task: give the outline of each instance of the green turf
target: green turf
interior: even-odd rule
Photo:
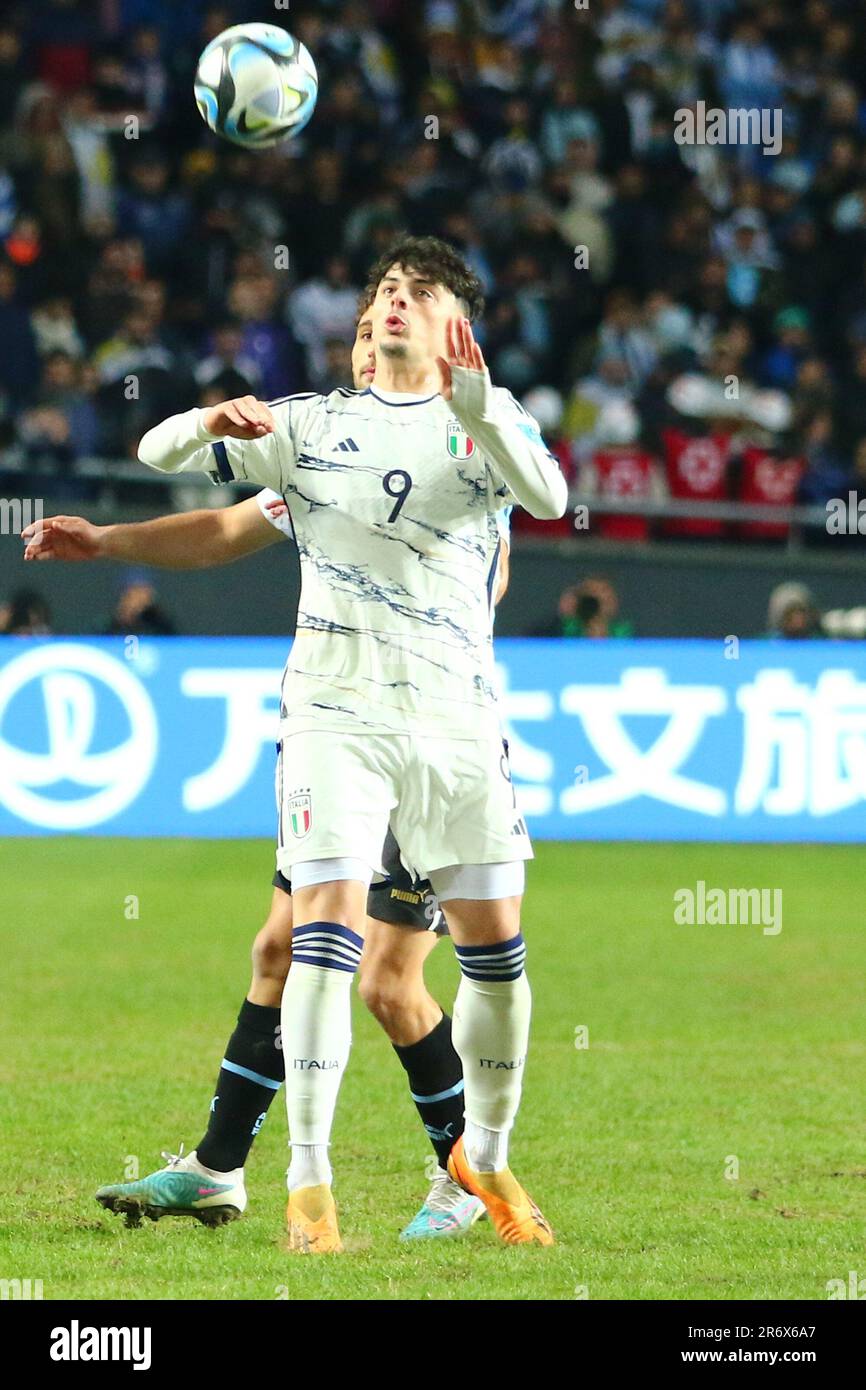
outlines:
[[[283,1241],[285,1122],[280,1094],[248,1166],[250,1210],[245,1219],[217,1232],[175,1219],[129,1231],[92,1200],[96,1185],[122,1179],[127,1155],[137,1156],[142,1174],[159,1165],[159,1149],[200,1138],[221,1053],[248,982],[248,947],[269,900],[270,847],[259,842],[100,841],[0,841],[5,1005],[0,1022],[0,1278],[42,1279],[44,1298],[232,1298],[487,1299],[826,1298],[826,1281],[865,1273],[862,1235],[866,1216],[864,872],[860,847],[538,845],[524,915],[536,1009],[524,1099],[512,1146],[513,1164],[558,1231],[556,1249],[504,1249],[484,1223],[463,1241],[404,1247],[395,1238],[426,1190],[427,1145],[389,1045],[361,1006],[356,1007],[354,1052],[339,1105],[333,1152],[346,1255],[316,1260],[289,1256]],[[784,930],[772,937],[753,926],[676,926],[673,892],[700,879],[713,886],[780,887],[784,895]],[[447,942],[427,966],[430,988],[449,1005],[458,976]],[[139,920],[125,919],[125,900],[138,896]],[[589,1048],[574,1047],[579,1026],[589,1028]]]

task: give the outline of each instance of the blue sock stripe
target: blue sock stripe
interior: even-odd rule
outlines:
[[[410,1091],[412,1100],[417,1103],[434,1103],[462,1093],[464,1089],[464,1083],[463,1078],[453,1086],[440,1092],[430,1095],[419,1095]]]
[[[333,937],[340,937],[353,946],[360,952],[363,946],[363,938],[344,925],[325,921],[317,921],[293,929],[293,939],[304,934],[312,932],[324,932]]]
[[[489,953],[485,955],[470,957],[466,960],[467,965],[507,964],[526,955],[526,949],[523,945],[506,953]]]
[[[292,959],[297,962],[354,974],[360,963],[363,939],[348,928],[337,923],[315,922],[296,928],[292,935]]]
[[[463,977],[471,982],[486,983],[512,983],[521,977],[524,973],[522,969],[507,976],[490,976],[483,973],[472,974],[466,973]]]
[[[306,937],[295,946],[297,950],[314,953],[324,951],[337,957],[348,961],[357,960],[360,955],[360,951],[337,939],[331,938],[325,933],[320,933],[313,936]]]
[[[335,950],[331,950],[324,946],[311,945],[296,950],[293,954],[294,960],[310,959],[316,961],[332,962],[351,969],[356,969],[360,958]]]
[[[525,955],[521,955],[507,962],[495,962],[475,961],[462,963],[461,969],[469,973],[480,970],[488,973],[499,974],[506,973],[521,967],[525,964]]]
[[[350,965],[339,963],[328,957],[307,956],[296,952],[293,956],[293,963],[312,965],[344,972],[353,975],[357,972],[357,964]]]
[[[480,955],[501,955],[520,948],[525,949],[525,942],[522,933],[518,932],[514,937],[506,941],[484,945],[472,946],[455,945],[455,949],[459,958],[468,957],[476,957]]]
[[[462,974],[469,980],[493,982],[502,981],[507,982],[517,980],[525,969],[526,949],[523,935],[519,933],[509,941],[482,946],[454,946]]]
[[[282,1082],[266,1076],[232,1062],[224,1058],[221,1064],[221,1068],[275,1091],[279,1090]]]
[[[324,963],[334,963],[350,969],[356,969],[359,963],[360,957],[345,954],[337,950],[332,950],[325,946],[307,946],[297,950],[293,954],[294,960],[310,959]]]
[[[508,974],[516,970],[519,971],[525,964],[525,958],[521,957],[513,961],[503,964],[488,964],[484,962],[475,962],[467,963],[461,966],[464,973],[472,974],[482,972],[492,976]]]

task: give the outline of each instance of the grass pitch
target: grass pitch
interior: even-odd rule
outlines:
[[[356,1001],[354,1051],[338,1108],[333,1154],[346,1255],[315,1260],[289,1256],[284,1243],[285,1111],[279,1094],[248,1164],[249,1215],[219,1231],[170,1218],[132,1231],[98,1207],[91,1194],[99,1184],[120,1179],[133,1156],[142,1175],[160,1165],[159,1149],[195,1144],[203,1131],[220,1057],[248,983],[248,949],[270,897],[271,847],[263,843],[51,839],[0,842],[5,1003],[0,1020],[0,1278],[42,1279],[44,1299],[826,1299],[828,1281],[862,1270],[866,1188],[863,866],[859,847],[805,847],[540,844],[530,874],[524,921],[536,1010],[523,1102],[512,1146],[513,1164],[558,1232],[555,1249],[505,1249],[482,1222],[465,1240],[403,1245],[396,1238],[425,1193],[429,1147],[407,1094],[403,1073],[376,1024]],[[701,880],[711,886],[782,888],[783,930],[771,937],[758,926],[676,926],[672,894]],[[452,949],[445,942],[427,965],[430,989],[449,1008],[458,982]]]

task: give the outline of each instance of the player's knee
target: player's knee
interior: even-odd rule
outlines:
[[[371,962],[365,966],[363,960],[358,985],[359,994],[365,1005],[378,1021],[386,1027],[398,1021],[407,1008],[409,1001],[409,991],[405,977],[399,973]]]
[[[266,923],[256,936],[252,950],[252,964],[255,978],[272,980],[284,985],[287,977],[291,960],[291,948],[290,937],[283,931],[274,928],[270,923]]]

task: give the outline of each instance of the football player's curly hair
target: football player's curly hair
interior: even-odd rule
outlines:
[[[461,310],[472,323],[483,313],[484,303],[481,283],[477,275],[471,270],[457,250],[445,241],[433,236],[420,237],[403,234],[390,244],[369,270],[367,284],[359,300],[358,320],[373,301],[383,278],[393,266],[398,265],[405,271],[410,270],[451,291],[459,302]]]
[[[366,288],[359,296],[357,303],[355,322],[356,331],[361,320],[370,307],[372,300]]]

